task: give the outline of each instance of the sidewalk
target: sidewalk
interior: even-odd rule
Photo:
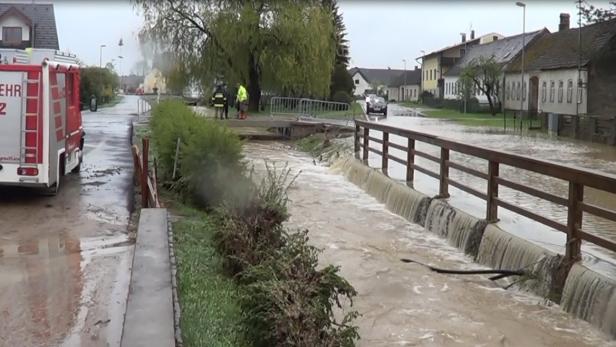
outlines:
[[[543,299],[523,293],[504,290],[483,276],[461,276],[436,274],[419,265],[400,263],[399,258],[408,258],[443,268],[456,269],[475,269],[480,267],[444,240],[418,226],[388,212],[384,206],[341,176],[320,165],[302,153],[290,151],[285,145],[272,143],[251,143],[245,147],[245,154],[259,173],[263,168],[263,158],[278,162],[278,168],[286,162],[294,172],[302,171],[289,194],[291,219],[288,224],[292,228],[309,229],[312,242],[323,250],[320,261],[341,266],[341,273],[359,292],[354,307],[363,315],[357,320],[361,337],[358,346],[388,346],[399,345],[442,346],[465,345],[534,346],[544,345],[572,346],[610,345],[606,337],[585,322],[575,319],[554,306],[545,306]]]

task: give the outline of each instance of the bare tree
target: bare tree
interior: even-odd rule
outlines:
[[[480,57],[474,59],[465,67],[461,73],[459,81],[462,87],[461,89],[463,93],[470,94],[468,89],[469,89],[473,86],[487,96],[491,114],[495,116],[498,110],[497,104],[500,102],[500,88],[502,73],[502,68],[501,64],[497,63],[493,57]]]

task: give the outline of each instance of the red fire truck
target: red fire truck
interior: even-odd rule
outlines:
[[[75,56],[64,54],[54,50],[35,49],[31,50],[18,50],[0,49],[0,185],[7,185],[40,188],[51,194],[55,194],[58,190],[63,175],[80,170],[82,159],[84,136],[80,107],[79,85],[80,81],[79,69]]]

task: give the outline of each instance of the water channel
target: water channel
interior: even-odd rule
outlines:
[[[609,173],[616,174],[616,147],[548,136],[543,134],[525,134],[513,133],[510,128],[506,133],[501,129],[462,126],[449,121],[420,117],[408,117],[409,109],[391,105],[390,118],[378,120],[384,124],[431,134],[490,149],[504,151],[573,166]],[[565,234],[499,207],[500,228],[562,254],[564,250]],[[555,204],[502,186],[498,195],[506,201],[525,208],[566,225],[567,214],[566,207]],[[568,182],[528,171],[501,165],[500,175],[507,179],[566,198],[568,193]],[[584,264],[610,277],[616,278],[616,254],[589,243],[583,243]],[[485,201],[450,186],[450,204],[479,218],[485,218]],[[597,217],[584,214],[583,229],[612,240],[616,240],[616,223]],[[589,188],[585,188],[585,201],[604,207],[616,210],[616,196]],[[486,192],[487,184],[485,180],[454,169],[450,169],[450,178],[482,192]],[[416,171],[414,186],[420,192],[433,196],[438,194],[438,180]],[[487,173],[487,161],[451,151],[450,160],[466,166]],[[405,180],[406,168],[402,165],[389,160],[389,176],[397,180]],[[439,157],[440,153],[437,147],[423,143],[417,142],[416,149]],[[416,164],[438,173],[438,164],[420,157],[415,158]],[[369,163],[371,167],[381,167],[381,157],[371,152]],[[390,141],[405,145],[407,140],[390,134]],[[407,157],[402,151],[390,148],[390,154],[400,158]],[[381,138],[380,132],[371,132],[371,136]],[[380,150],[380,145],[372,142],[371,146]]]

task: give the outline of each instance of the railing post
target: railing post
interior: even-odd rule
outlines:
[[[408,184],[414,181],[414,160],[415,140],[411,138],[408,138],[407,151],[407,157],[406,176],[406,180],[407,184]]]
[[[149,142],[149,138],[142,138],[142,159],[141,182],[142,207],[143,208],[148,208],[148,195],[149,197],[148,185],[147,183],[149,170],[148,166]]]
[[[363,155],[362,159],[366,165],[367,163],[368,165],[369,145],[369,128],[365,126],[364,125],[363,144]]]
[[[448,182],[449,168],[447,163],[449,160],[449,149],[441,147],[440,166],[440,175],[439,193],[438,198],[447,198],[450,196],[448,192]]]
[[[571,263],[581,260],[581,238],[580,231],[582,226],[583,212],[579,203],[583,202],[584,190],[584,186],[578,183],[569,181],[568,213],[567,226],[567,240],[565,258]]]
[[[388,175],[388,157],[389,137],[389,133],[385,132],[383,132],[382,141],[383,139],[382,150],[382,170],[383,174]]]
[[[488,170],[488,176],[487,199],[487,205],[486,220],[490,223],[494,223],[498,221],[498,206],[496,203],[495,199],[498,198],[498,186],[497,179],[499,175],[499,163],[491,161],[490,160]]]
[[[360,145],[359,136],[360,128],[359,124],[356,123],[355,125],[354,138],[354,155],[356,159],[359,159]]]

